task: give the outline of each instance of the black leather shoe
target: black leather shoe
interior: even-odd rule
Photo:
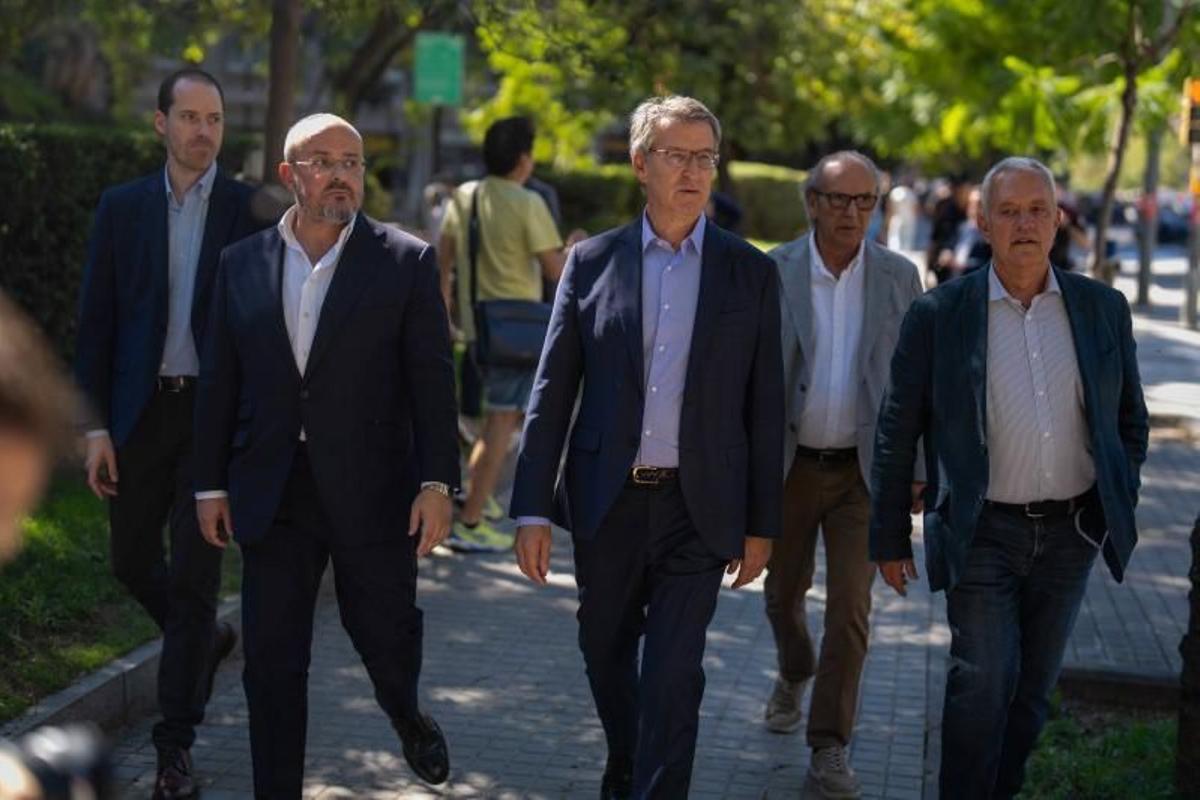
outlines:
[[[213,649],[206,681],[205,703],[209,700],[213,691],[216,674],[221,662],[231,654],[238,640],[238,633],[228,622],[218,622],[215,629]]]
[[[447,780],[449,772],[449,759],[447,743],[439,727],[432,717],[426,714],[421,714],[409,720],[392,719],[392,724],[402,742],[404,756],[415,774],[422,780],[432,785],[439,785]]]
[[[192,775],[192,764],[189,751],[183,748],[166,748],[158,750],[157,775],[152,800],[184,800],[198,796],[197,787]]]
[[[601,800],[627,800],[632,797],[632,762],[627,759],[609,757],[602,780],[600,796]]]

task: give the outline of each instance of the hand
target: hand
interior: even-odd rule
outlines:
[[[409,537],[415,536],[420,531],[420,538],[417,549],[418,558],[427,556],[448,537],[452,521],[453,509],[451,498],[432,489],[421,490],[413,503],[410,515]]]
[[[110,435],[106,434],[87,437],[86,442],[85,466],[88,485],[97,497],[103,499],[117,495],[118,471],[114,447]]]
[[[902,597],[907,597],[906,584],[909,580],[915,580],[919,577],[913,560],[909,559],[878,562],[879,570],[886,584],[890,586]]]
[[[585,230],[577,228],[571,231],[568,235],[565,241],[565,248],[570,249],[575,244],[588,238],[588,234]]]
[[[766,566],[772,550],[772,539],[747,535],[745,539],[743,558],[730,561],[727,570],[727,574],[738,573],[731,588],[737,589],[754,581],[762,572]]]
[[[911,487],[912,491],[912,499],[911,514],[922,514],[924,509],[923,494],[926,482],[913,482]]]
[[[518,527],[514,543],[514,549],[520,569],[533,583],[546,586],[552,544],[551,529],[545,525],[527,525]]]
[[[232,536],[232,520],[228,497],[219,497],[218,498],[202,499],[197,501],[197,515],[201,533],[206,542],[216,547],[224,549]]]

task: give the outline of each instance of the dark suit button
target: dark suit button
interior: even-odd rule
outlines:
[[[798,433],[797,427],[794,423],[790,423],[789,426],[790,430],[794,433]]]
[[[801,391],[807,391],[807,386],[803,384],[800,387]]]
[[[300,392],[300,398],[303,400],[307,400],[309,397],[309,389],[302,389]]]

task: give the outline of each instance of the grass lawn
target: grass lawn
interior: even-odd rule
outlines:
[[[1030,760],[1022,800],[1115,800],[1129,798],[1148,800],[1177,798],[1173,785],[1177,723],[1177,716],[1170,713],[1100,709],[1069,705],[1058,709],[1044,731]]]
[[[24,524],[25,546],[20,558],[0,569],[0,692],[0,722],[15,717],[35,701],[65,687],[80,676],[95,669],[158,635],[157,627],[110,574],[107,507],[91,495],[81,478],[62,476],[55,481],[40,510]],[[236,591],[240,578],[240,558],[236,547],[230,547],[223,561],[222,594]]]

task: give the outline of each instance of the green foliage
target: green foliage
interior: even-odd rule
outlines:
[[[1153,800],[1174,798],[1173,777],[1177,722],[1172,717],[1146,721],[1110,712],[1103,720],[1092,720],[1082,723],[1068,716],[1053,720],[1047,725],[1029,763],[1025,789],[1020,796],[1023,800],[1070,800],[1074,798],[1093,800],[1121,800],[1126,797]]]
[[[0,217],[0,286],[26,308],[41,324],[64,357],[73,351],[79,286],[93,212],[104,189],[162,168],[164,161],[163,147],[152,133],[55,125],[0,125]],[[222,164],[240,165],[252,139],[226,139],[221,156]]]
[[[41,509],[24,523],[25,549],[15,561],[5,567],[0,582],[0,663],[6,665],[0,673],[0,721],[11,719],[35,701],[62,688],[87,671],[94,670],[158,634],[155,625],[111,575],[109,564],[108,528],[106,506],[93,497],[79,478],[59,478]],[[241,563],[233,547],[224,559],[223,591],[236,590]]]
[[[743,209],[742,233],[748,237],[776,241],[786,241],[796,238],[807,228],[807,219],[802,192],[805,176],[803,172],[778,166],[748,162],[735,162],[730,165],[730,172],[734,182],[735,197]]]

